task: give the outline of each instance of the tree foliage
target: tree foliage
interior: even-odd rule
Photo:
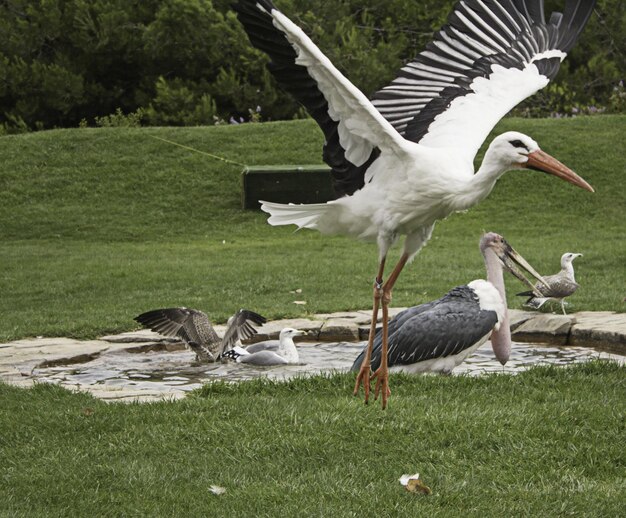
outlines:
[[[293,118],[303,114],[294,101],[279,89],[265,67],[266,57],[250,45],[227,0],[0,0],[0,130],[10,131],[76,126],[82,121],[90,124],[112,114],[142,113],[142,123],[156,125],[187,125],[210,124],[223,120],[246,118],[260,107],[263,119]],[[276,4],[307,32],[344,74],[368,95],[393,79],[399,67],[423,48],[451,10],[454,0],[276,0]],[[620,0],[601,0],[582,37],[565,62],[555,84],[516,110],[521,114],[538,115],[554,112],[570,113],[584,106],[597,105],[619,112],[624,106],[624,91],[618,85],[624,78],[624,60],[626,15]],[[560,1],[546,0],[547,9],[558,9]]]

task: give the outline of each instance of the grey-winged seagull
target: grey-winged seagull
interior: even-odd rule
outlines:
[[[575,281],[573,262],[575,259],[583,254],[567,252],[561,256],[561,270],[556,274],[543,277],[550,287],[540,284],[536,284],[533,290],[519,293],[516,295],[529,297],[524,305],[538,310],[543,304],[549,300],[559,301],[564,315],[566,314],[565,307],[565,298],[573,294],[580,285]]]
[[[237,363],[241,363],[260,366],[265,366],[291,364],[295,364],[299,362],[299,355],[293,339],[296,336],[303,334],[301,331],[287,327],[281,330],[278,341],[272,340],[251,345],[246,348],[236,346],[232,349],[224,353],[223,357],[234,359]]]

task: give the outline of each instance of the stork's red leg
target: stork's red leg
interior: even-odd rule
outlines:
[[[382,321],[383,319],[382,340],[381,365],[374,374],[377,379],[375,390],[375,399],[377,399],[379,394],[382,394],[382,408],[385,409],[387,405],[387,401],[390,395],[390,390],[388,384],[388,306],[391,301],[393,288],[403,268],[408,260],[408,254],[404,253],[395,267],[389,278],[383,286],[383,291],[381,300],[383,312]]]
[[[372,377],[372,379],[376,378],[376,382],[374,395],[375,401],[382,392],[382,408],[385,409],[387,405],[387,400],[391,394],[388,383],[388,311],[389,299],[383,291],[382,304],[382,324],[383,322],[382,338],[381,364]]]
[[[361,367],[357,376],[353,393],[356,396],[362,383],[365,394],[365,404],[369,402],[370,385],[371,357],[378,316],[379,305],[383,294],[383,283],[382,278],[384,271],[385,258],[384,257],[379,266],[379,271],[374,283],[373,306],[373,311],[369,334],[368,343],[366,351],[366,355],[361,365]]]

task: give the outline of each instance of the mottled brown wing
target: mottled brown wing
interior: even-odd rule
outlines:
[[[241,309],[229,320],[228,327],[222,340],[222,346],[219,355],[226,351],[230,350],[236,344],[237,340],[246,340],[258,333],[254,325],[261,325],[267,322],[266,318],[252,311]]]

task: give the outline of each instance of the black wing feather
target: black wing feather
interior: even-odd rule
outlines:
[[[575,43],[593,11],[595,0],[567,0],[563,14],[552,13],[549,23],[545,22],[543,0],[467,0],[456,4],[445,26],[434,35],[434,41],[410,63],[406,65],[390,85],[375,93],[373,103],[390,123],[407,139],[418,142],[427,134],[437,115],[445,111],[455,99],[472,93],[471,84],[476,77],[489,77],[493,65],[522,69],[532,61],[534,57],[547,50],[558,50],[567,53]],[[560,58],[552,57],[533,61],[540,73],[550,79],[555,78],[560,66]],[[429,93],[413,103],[406,104],[409,92]],[[436,89],[428,91],[423,89],[427,85]]]
[[[253,46],[267,54],[271,58],[268,68],[279,84],[303,106],[318,124],[324,133],[325,139],[322,159],[332,168],[333,187],[337,196],[349,195],[364,186],[364,175],[368,168],[379,155],[380,151],[376,147],[371,153],[369,158],[363,165],[357,166],[348,161],[345,156],[345,150],[339,142],[338,123],[329,116],[327,101],[318,88],[317,83],[308,73],[307,68],[296,64],[296,52],[282,32],[275,27],[270,16],[259,9],[256,4],[259,3],[265,10],[270,11],[277,8],[269,1],[239,0],[233,7]]]

